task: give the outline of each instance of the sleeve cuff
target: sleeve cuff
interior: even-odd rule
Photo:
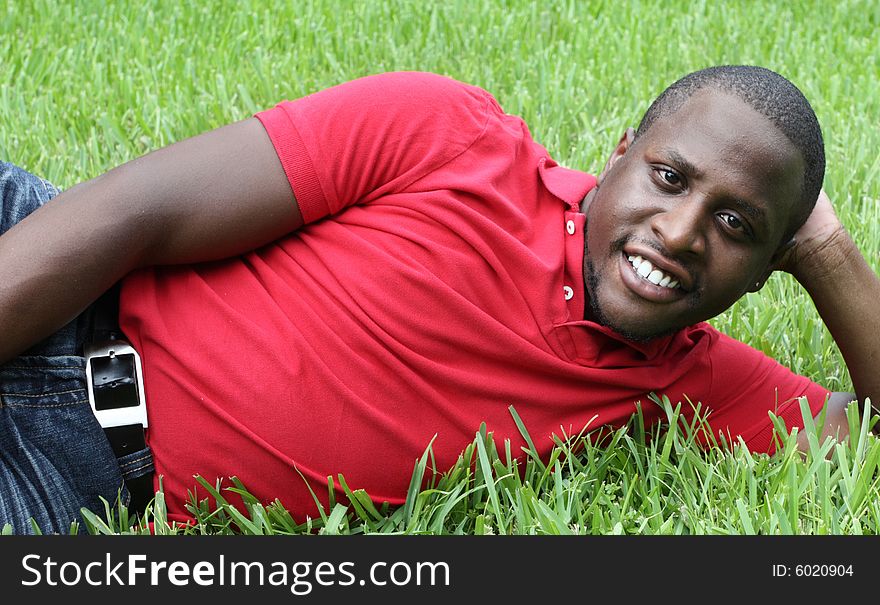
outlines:
[[[328,202],[323,192],[317,172],[298,131],[283,107],[279,105],[271,109],[255,114],[266,130],[275,149],[292,189],[305,223],[311,223],[330,214]]]
[[[783,403],[777,410],[773,410],[774,414],[783,421],[788,431],[796,427],[800,429],[804,428],[804,422],[799,401],[799,397],[807,397],[810,412],[813,417],[818,415],[827,401],[830,394],[828,390],[813,383],[801,395]],[[744,440],[749,449],[754,452],[765,452],[772,455],[776,449],[775,428],[768,415],[766,424],[748,438]]]

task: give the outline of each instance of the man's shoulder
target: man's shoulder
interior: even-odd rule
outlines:
[[[732,337],[708,322],[704,321],[681,330],[677,335],[682,346],[697,349],[715,364],[728,365],[732,368],[739,362],[747,362],[751,363],[761,360],[767,362],[778,363],[761,350],[737,338]]]
[[[390,71],[366,75],[333,88],[350,89],[368,106],[374,101],[387,107],[407,107],[412,110],[439,114],[440,116],[456,112],[469,111],[485,114],[491,109],[500,107],[492,94],[480,86],[463,81],[454,77],[433,72],[413,71]]]
[[[432,90],[439,93],[447,92],[454,94],[459,91],[466,91],[473,92],[480,96],[491,95],[486,89],[453,76],[443,74],[435,72],[419,71],[385,71],[363,76],[351,82],[361,82],[382,87],[386,90],[392,91],[403,88]]]
[[[322,118],[332,114],[338,120],[342,115],[349,123],[370,124],[380,128],[395,125],[409,132],[421,132],[425,135],[437,134],[437,129],[447,125],[449,130],[467,134],[473,125],[481,131],[489,115],[499,107],[493,96],[482,88],[439,73],[416,71],[386,71],[362,76],[318,91],[296,101],[282,103],[291,115],[320,123]]]

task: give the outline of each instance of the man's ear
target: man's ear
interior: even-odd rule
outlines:
[[[635,133],[632,127],[628,127],[624,132],[615,148],[608,159],[602,171],[596,180],[600,185],[613,165],[621,158],[631,146],[634,140]]]
[[[747,292],[756,292],[760,290],[766,281],[774,271],[781,270],[781,266],[785,258],[797,241],[792,237],[778,248],[771,258],[767,267],[756,282],[748,288]]]

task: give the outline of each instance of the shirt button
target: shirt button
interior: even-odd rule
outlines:
[[[573,298],[574,293],[572,288],[571,287],[566,285],[563,289],[564,293],[565,300],[567,301]]]
[[[573,220],[568,220],[566,223],[566,229],[568,233],[568,234],[572,235],[574,234],[576,229],[575,224]]]

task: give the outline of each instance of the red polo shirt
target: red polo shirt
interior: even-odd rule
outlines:
[[[789,426],[801,426],[796,398],[805,394],[816,414],[828,391],[703,323],[649,344],[629,343],[601,326],[583,320],[585,305],[582,275],[584,218],[578,203],[595,184],[594,176],[557,166],[520,118],[506,114],[486,91],[441,76],[419,73],[393,73],[364,78],[282,104],[258,115],[275,146],[307,225],[289,236],[243,256],[219,262],[142,270],[126,279],[121,300],[123,329],[143,357],[150,423],[149,438],[172,518],[186,519],[183,503],[197,473],[209,479],[237,475],[254,494],[268,501],[278,497],[298,518],[316,511],[303,477],[324,502],[328,477],[342,473],[351,489],[364,488],[378,502],[403,503],[415,462],[431,441],[438,470],[450,467],[484,421],[500,446],[508,438],[515,454],[525,445],[508,409],[513,405],[542,454],[553,447],[552,435],[576,435],[585,428],[626,423],[640,401],[648,422],[663,416],[646,395],[663,393],[691,414],[690,400],[710,409],[712,429],[741,436],[754,450],[768,450],[772,433],[768,410],[782,416]]]

